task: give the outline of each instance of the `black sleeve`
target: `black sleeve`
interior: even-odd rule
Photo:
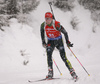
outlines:
[[[44,23],[42,23],[40,29],[41,36],[42,42],[43,45],[45,42],[45,32],[44,27]]]
[[[67,31],[65,30],[63,26],[59,23],[58,23],[56,27],[57,30],[63,33],[66,41],[67,43],[69,39]]]
[[[62,25],[61,24],[61,29],[60,30],[64,35],[66,41],[67,43],[69,39],[67,31],[66,31]]]

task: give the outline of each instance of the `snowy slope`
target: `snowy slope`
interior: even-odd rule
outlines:
[[[47,66],[45,49],[43,48],[41,44],[40,33],[40,25],[44,20],[44,16],[45,12],[50,11],[49,4],[48,6],[47,0],[41,0],[40,4],[35,11],[31,13],[31,16],[33,19],[31,23],[30,21],[31,27],[27,25],[18,23],[19,22],[15,19],[11,19],[10,22],[10,27],[4,27],[5,31],[5,32],[0,31],[0,84],[30,84],[26,81],[29,80],[36,80],[44,78],[47,74]],[[75,58],[71,53],[66,46],[66,43],[65,45],[67,57],[69,59],[73,66],[76,71],[76,72],[79,77],[79,81],[76,82],[76,84],[100,84],[100,60],[99,62],[100,56],[99,58],[100,51],[99,53],[100,47],[100,29],[98,25],[97,25],[96,29],[96,33],[94,33],[92,32],[93,22],[91,19],[91,13],[87,10],[86,10],[76,2],[75,3],[75,8],[71,11],[73,12],[64,12],[55,7],[53,7],[55,15],[56,15],[56,19],[61,22],[61,23],[66,29],[68,33],[70,40],[70,41],[74,43],[74,47],[72,48],[71,48],[86,69],[90,74],[90,76],[89,77]],[[57,50],[55,50],[53,54],[53,57],[55,60],[63,75],[61,77],[60,75],[54,64],[54,77],[56,78],[60,78],[60,79],[48,81],[38,82],[32,83],[35,84],[73,84],[74,82],[71,77],[68,70],[67,69],[61,59]],[[78,30],[73,30],[71,24],[70,26],[70,21],[71,21],[73,17],[77,17],[80,23],[77,26]],[[30,62],[26,65],[23,65],[24,60],[25,61],[29,61]],[[24,54],[23,56],[21,55]]]

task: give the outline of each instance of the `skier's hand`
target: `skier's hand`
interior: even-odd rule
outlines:
[[[69,40],[67,41],[66,42],[68,47],[73,47],[73,45]]]
[[[42,42],[42,45],[45,49],[47,45],[46,42]]]
[[[46,48],[46,44],[43,44],[43,47]]]

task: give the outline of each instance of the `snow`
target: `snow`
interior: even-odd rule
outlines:
[[[44,16],[45,12],[50,11],[49,5],[48,5],[46,0],[41,0],[40,4],[37,8],[36,10],[31,13],[31,17],[33,22],[29,22],[33,25],[30,27],[29,25],[18,23],[19,22],[15,19],[14,18],[10,20],[10,27],[4,27],[2,28],[6,31],[0,31],[0,84],[29,84],[28,80],[38,80],[44,78],[47,74],[47,67],[46,54],[45,50],[42,46],[41,44],[40,31],[40,25],[44,20]],[[53,6],[54,12],[56,19],[56,20],[60,21],[62,25],[66,28],[67,31],[71,42],[74,43],[74,47],[70,49],[72,49],[72,50],[83,65],[86,69],[90,75],[89,77],[77,60],[72,54],[65,44],[65,40],[64,39],[64,43],[66,51],[67,58],[68,58],[74,68],[76,72],[79,77],[79,80],[74,84],[100,84],[100,60],[99,62],[100,56],[100,51],[99,53],[100,47],[100,29],[98,25],[96,25],[96,33],[94,33],[92,32],[93,22],[90,15],[91,15],[90,11],[88,10],[86,10],[76,2],[75,3],[75,8],[71,11],[73,12],[64,12],[57,8]],[[59,78],[61,79],[47,81],[39,82],[34,82],[34,84],[73,84],[74,82],[71,77],[68,70],[67,69],[61,59],[57,50],[55,50],[53,54],[53,57],[57,64],[59,68],[63,75],[61,76],[58,71],[55,65],[54,66],[54,76],[55,78]],[[80,23],[77,26],[77,30],[73,30],[71,25],[70,22],[71,21],[73,17],[77,17]],[[28,65],[23,65],[24,62],[26,62],[28,61],[30,62],[26,64]]]

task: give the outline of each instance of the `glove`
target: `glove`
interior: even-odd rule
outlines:
[[[45,49],[47,45],[45,41],[43,41],[42,44]]]
[[[73,45],[69,40],[67,41],[66,42],[68,47],[73,47]]]

